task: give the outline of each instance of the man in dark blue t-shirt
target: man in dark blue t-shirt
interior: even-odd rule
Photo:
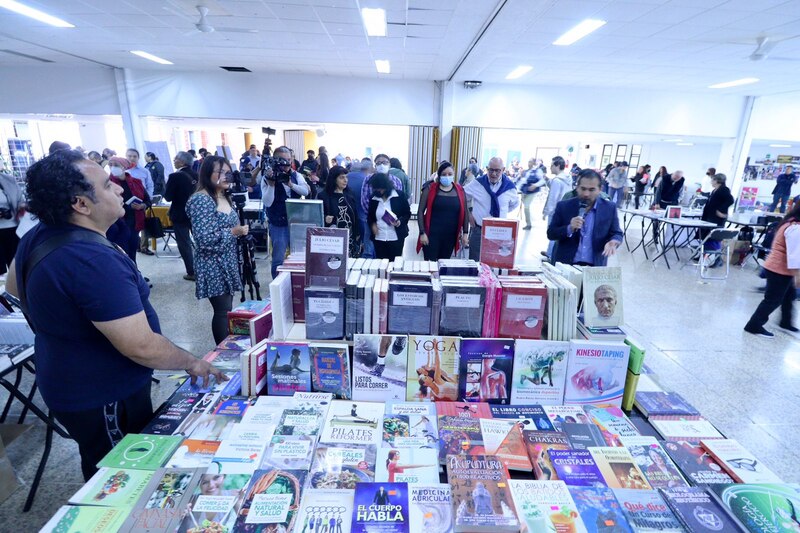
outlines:
[[[35,163],[27,172],[28,209],[42,221],[22,239],[7,281],[7,290],[13,294],[25,293],[28,316],[36,332],[34,358],[39,389],[50,411],[78,443],[81,456],[83,476],[87,479],[96,471],[96,464],[125,434],[139,432],[153,416],[150,394],[151,369],[182,369],[189,373],[193,382],[200,377],[206,383],[211,375],[224,381],[225,375],[206,362],[179,348],[160,334],[159,319],[149,301],[149,288],[132,261],[120,250],[102,240],[109,227],[124,213],[120,187],[109,180],[109,175],[98,165],[74,151],[59,151]],[[85,239],[63,242],[39,262],[24,280],[23,275],[26,262],[36,248],[63,234],[82,235]]]

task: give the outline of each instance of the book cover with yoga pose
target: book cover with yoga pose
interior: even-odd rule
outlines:
[[[381,439],[381,428],[384,412],[384,403],[358,402],[339,400],[334,400],[329,408],[320,440],[321,443],[370,444],[380,445]]]
[[[308,344],[300,343],[270,342],[267,348],[267,390],[269,396],[292,396],[296,391],[311,392],[311,369],[309,349]]]
[[[459,360],[460,338],[456,337],[410,335],[409,338],[406,395],[406,401],[454,401],[458,400]]]

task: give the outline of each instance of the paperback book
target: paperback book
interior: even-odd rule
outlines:
[[[227,336],[224,340],[217,345],[217,350],[236,351],[241,352],[246,350],[252,346],[249,335],[245,334],[233,334]]]
[[[354,500],[354,489],[319,489],[307,488],[304,492],[295,528],[297,532],[315,533],[325,531],[329,533],[348,532],[352,531],[352,520]]]
[[[234,525],[243,500],[245,489],[249,482],[251,476],[246,474],[206,474],[202,475],[183,518],[177,530],[178,533],[195,533],[217,531],[231,531]]]
[[[108,507],[75,506],[68,505],[60,508],[41,530],[42,532],[75,533],[110,531],[118,531],[124,523],[130,511],[128,508]]]
[[[611,488],[634,489],[652,489],[628,450],[620,447],[594,447],[589,450],[604,478],[607,485]]]
[[[734,439],[713,439],[709,440],[702,440],[701,444],[717,463],[738,483],[782,483],[781,479]]]
[[[622,289],[622,267],[583,267],[583,304],[584,324],[589,327],[618,327],[624,324]]]
[[[227,439],[221,442],[208,469],[208,473],[227,474],[251,474],[260,466],[266,444],[265,442],[237,441]]]
[[[494,531],[519,531],[520,524],[510,490],[508,472],[500,459],[489,455],[449,455],[446,459],[446,470],[451,489],[451,504],[454,516],[454,531],[459,532]]]
[[[164,435],[170,435],[174,434],[184,421],[193,411],[206,394],[204,393],[193,393],[176,393],[169,400],[159,411],[142,431],[143,434]]]
[[[590,452],[586,450],[561,450],[553,449],[548,452],[550,461],[555,469],[558,479],[562,481],[569,486],[607,487],[607,485]]]
[[[352,523],[352,533],[410,533],[409,524],[409,514],[408,483],[379,483],[360,483],[355,487]]]
[[[542,405],[502,405],[490,404],[491,413],[493,418],[512,419],[517,419],[521,425],[522,430],[554,431],[555,429]]]
[[[197,468],[208,467],[211,463],[220,445],[220,441],[185,439],[166,463],[165,468]]]
[[[71,505],[84,505],[110,507],[131,507],[138,501],[154,473],[150,471],[115,468],[100,468],[89,481],[68,500]]]
[[[657,430],[664,440],[669,441],[674,441],[685,440],[699,443],[701,439],[723,439],[724,437],[709,421],[700,416],[655,416],[647,419],[651,425]]]
[[[311,467],[316,440],[313,436],[298,435],[300,436],[273,436],[270,442],[265,449],[259,468],[263,469],[272,468],[298,470],[309,470]]]
[[[222,395],[213,410],[214,415],[242,417],[251,404],[249,398],[245,397],[222,397]]]
[[[523,431],[523,436],[533,468],[534,477],[538,480],[557,480],[558,476],[550,460],[549,452],[552,450],[567,450],[571,449],[569,441],[565,433],[557,431]]]
[[[383,433],[382,442],[383,447],[406,448],[430,448],[438,451],[438,441],[439,437],[437,425],[437,415],[436,404],[429,402],[420,403],[412,402],[389,402],[386,406],[383,422]]]
[[[437,402],[436,406],[438,417],[439,449],[440,464],[445,464],[446,455],[483,455],[485,451],[479,418],[491,418],[491,413],[487,404],[483,403],[472,404],[461,402]]]
[[[380,402],[390,400],[401,401],[406,399],[407,337],[402,335],[357,334],[354,339],[353,358],[353,380],[352,395],[354,400]]]
[[[721,503],[711,496],[706,489],[699,487],[675,487],[661,490],[661,495],[688,533],[720,532],[727,533],[738,533],[742,531],[742,526],[728,512]]]
[[[636,437],[640,435],[638,430],[619,407],[607,405],[596,406],[586,405],[584,409],[591,422],[598,427],[605,440],[607,446],[621,446],[620,438],[624,437]]]
[[[97,465],[98,469],[103,467],[145,470],[155,470],[160,468],[174,452],[183,440],[182,436],[167,436],[140,434],[127,434]]]
[[[553,426],[556,431],[563,431],[564,424],[569,423],[591,423],[589,419],[582,407],[578,406],[564,405],[544,405],[543,408],[547,414]]]
[[[652,392],[638,390],[636,394],[635,399],[635,405],[646,417],[664,415],[697,415],[701,414],[681,396],[678,393],[658,391]]]
[[[652,437],[641,436],[637,437],[622,437],[621,442],[629,451],[640,469],[644,474],[652,488],[659,489],[688,486],[679,470],[656,439]]]
[[[518,227],[518,221],[498,218],[487,217],[482,220],[481,233],[480,262],[495,268],[506,269],[512,269],[514,265]]]
[[[176,436],[184,436],[196,440],[212,440],[221,441],[226,438],[231,429],[231,426],[239,422],[241,418],[236,416],[205,414],[195,412],[189,415],[182,426],[176,431]]]
[[[239,371],[241,367],[241,355],[243,351],[248,350],[251,346],[248,339],[248,344],[243,350],[235,349],[216,349],[203,356],[204,360],[212,364],[224,372],[230,372]],[[225,340],[220,344],[226,344]]]
[[[600,447],[606,445],[604,438],[598,427],[593,424],[575,423],[564,423],[561,430],[566,433],[572,448],[578,450],[585,450],[591,447]]]
[[[663,446],[666,452],[682,472],[685,478],[693,485],[731,484],[735,482],[699,443],[686,441],[673,441],[671,442],[663,442]]]
[[[726,509],[751,533],[790,532],[797,530],[797,509],[800,509],[800,487],[796,484],[733,484],[729,485],[711,485],[710,490],[717,495]]]
[[[267,369],[267,395],[272,396],[290,396],[297,392],[311,392],[311,364],[308,344],[273,341],[267,343],[266,359]]]
[[[635,533],[686,533],[680,523],[656,490],[615,489],[613,491],[622,508],[625,516],[629,524]]]
[[[459,373],[459,400],[466,402],[482,402],[504,404],[510,403],[514,350],[514,339],[463,339],[461,343]]]
[[[375,477],[377,447],[372,445],[320,444],[316,448],[309,474],[309,488],[322,489],[354,489],[357,483],[364,483],[374,481]]]
[[[487,295],[486,288],[481,286],[477,282],[472,282],[472,278],[462,278],[467,281],[452,280],[447,282],[442,281],[442,300],[439,319],[439,334],[444,335],[467,337],[481,337],[483,332],[484,312]]]
[[[320,443],[333,444],[337,443],[350,444],[380,444],[382,435],[382,423],[384,411],[384,405],[380,403],[366,402],[357,402],[341,400],[334,400],[328,411],[320,438]]]
[[[590,531],[598,533],[633,533],[625,517],[621,507],[612,490],[605,487],[594,487],[570,486],[569,491],[584,523]]]
[[[445,533],[453,533],[453,511],[451,505],[451,496],[450,485],[446,483],[437,483],[428,485],[409,485],[409,515],[410,531],[414,532]]]
[[[522,433],[523,422],[515,419],[479,419],[486,455],[492,455],[500,459],[508,470],[520,470],[530,472],[532,467],[525,442]]]
[[[406,400],[411,401],[457,401],[458,395],[460,338],[435,336],[409,335],[409,341],[408,354]]]
[[[569,352],[569,343],[565,342],[517,339],[515,343],[511,397],[511,404],[532,404],[559,405],[563,404],[567,366],[567,356]]]
[[[154,473],[143,493],[131,511],[121,529],[128,532],[172,531],[178,527],[183,518],[184,513],[203,474],[204,469],[158,469]]]
[[[570,351],[568,361],[565,397],[564,403],[577,405],[610,404],[620,408],[626,379],[630,346],[620,343],[609,343],[572,340],[570,344]]]
[[[431,281],[397,281],[391,280],[389,284],[388,301],[387,332],[391,334],[406,334],[427,335],[431,334],[431,315],[433,292]]]
[[[325,392],[332,393],[335,398],[346,400],[351,399],[351,377],[349,351],[347,344],[325,344],[313,343],[309,345],[311,361],[312,390],[316,392]]]
[[[438,453],[436,449],[378,448],[377,455],[375,477],[375,482],[400,482],[420,484],[433,484],[439,482],[439,468]]]
[[[566,531],[578,533],[587,533],[587,529],[566,484],[562,481],[509,480],[509,483],[514,502],[522,524],[521,533],[555,532]]]
[[[296,521],[303,490],[308,472],[301,470],[264,469],[255,471],[252,476],[244,494],[244,499],[236,520],[233,531],[246,533],[252,533],[266,531],[292,531]]]

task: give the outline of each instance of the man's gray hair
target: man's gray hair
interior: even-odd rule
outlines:
[[[185,151],[180,151],[176,154],[175,159],[183,163],[187,166],[191,167],[192,163],[193,163],[194,159],[191,154]]]
[[[726,184],[727,176],[723,173],[718,173],[710,177],[712,180],[717,182],[721,185],[725,185]]]
[[[617,292],[613,286],[606,284],[602,284],[596,288],[594,293],[594,297],[597,298],[598,294],[602,292],[609,292],[616,300],[617,296]]]

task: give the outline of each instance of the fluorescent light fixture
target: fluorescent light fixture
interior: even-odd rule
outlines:
[[[694,144],[695,143],[685,142],[679,142],[675,144],[677,145],[675,146],[693,146]]]
[[[143,51],[137,50],[129,52],[143,58],[160,64],[167,65],[172,65],[173,63],[169,61],[159,57]]]
[[[378,73],[386,74],[390,74],[390,64],[389,60],[375,60],[375,65]]]
[[[757,78],[749,77],[736,80],[715,84],[708,86],[708,88],[715,89],[720,89],[727,88],[744,85],[755,83],[761,81]]]
[[[505,80],[510,80],[517,79],[523,76],[532,70],[533,66],[523,65],[517,67],[506,76]]]
[[[776,148],[790,148],[793,146],[789,144],[770,144],[769,147]]]
[[[385,37],[387,34],[387,22],[385,10],[380,8],[362,8],[361,11],[362,17],[368,36],[379,37]]]
[[[677,138],[673,139],[663,139],[662,142],[674,142],[676,143],[683,142],[683,139]]]
[[[571,45],[595,31],[607,23],[606,21],[594,19],[586,19],[562,35],[555,41],[553,43],[554,45],[565,46]]]
[[[52,26],[64,28],[74,28],[74,25],[63,20],[23,4],[14,0],[0,0],[0,7],[4,8],[19,14],[36,20]]]

